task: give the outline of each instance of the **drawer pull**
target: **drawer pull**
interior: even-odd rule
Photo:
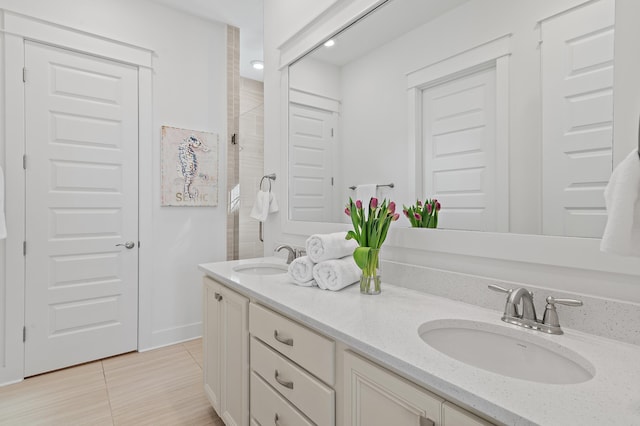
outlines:
[[[422,416],[420,416],[419,426],[435,426],[435,422],[429,418]]]
[[[294,342],[292,338],[283,338],[279,336],[278,331],[279,330],[274,330],[274,338],[279,342],[289,346],[293,346]]]
[[[274,422],[275,426],[279,426],[279,417],[277,413],[275,413],[274,420]]]
[[[214,295],[214,296],[217,301],[221,301],[223,298],[221,294],[216,292]]]
[[[291,381],[285,381],[281,379],[280,379],[278,370],[276,368],[274,376],[276,378],[275,379],[280,385],[289,389],[293,389],[294,387],[294,383]]]

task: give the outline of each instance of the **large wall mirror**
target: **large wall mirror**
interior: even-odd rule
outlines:
[[[614,0],[390,0],[291,65],[289,69],[288,192],[288,219],[292,221],[345,223],[344,204],[365,185],[377,184],[377,197],[393,199],[398,205],[414,203],[416,199],[435,198],[441,201],[440,227],[450,229],[600,238],[607,218],[602,194],[613,168],[613,144]],[[410,226],[402,220],[396,226]]]

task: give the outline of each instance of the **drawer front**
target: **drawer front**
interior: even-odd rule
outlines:
[[[467,411],[460,408],[455,405],[448,402],[444,402],[442,412],[442,422],[443,426],[491,426],[493,424],[482,419]]]
[[[331,386],[335,384],[334,368],[335,350],[335,342],[283,316],[258,305],[250,303],[250,333],[289,358]]]
[[[277,425],[292,425],[313,426],[313,423],[297,410],[275,391],[254,372],[251,372],[251,398],[250,411],[252,418],[252,425],[257,424],[262,426]]]
[[[290,361],[255,338],[251,338],[251,368],[257,373],[268,383],[315,423],[320,426],[332,426],[335,422],[335,391]]]

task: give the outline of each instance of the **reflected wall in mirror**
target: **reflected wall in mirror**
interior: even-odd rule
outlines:
[[[614,0],[390,0],[333,38],[333,47],[321,46],[289,66],[288,219],[311,222],[347,222],[342,210],[349,197],[357,197],[351,186],[395,183],[394,187],[379,187],[377,197],[393,199],[398,204],[412,204],[416,199],[435,198],[441,201],[440,228],[586,237],[601,237],[606,219],[603,192],[612,170]],[[395,226],[410,226],[402,219]]]

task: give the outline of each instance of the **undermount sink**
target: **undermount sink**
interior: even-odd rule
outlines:
[[[288,269],[288,265],[284,264],[274,263],[254,263],[250,264],[245,264],[236,266],[232,269],[235,271],[241,273],[253,275],[272,275],[283,274],[287,273]]]
[[[461,320],[440,320],[424,323],[419,327],[418,332],[423,341],[430,346],[446,355],[466,364],[509,377],[547,384],[575,384],[591,380],[595,374],[595,369],[586,359],[558,343],[503,326],[480,322]],[[553,336],[559,340],[562,336]]]

